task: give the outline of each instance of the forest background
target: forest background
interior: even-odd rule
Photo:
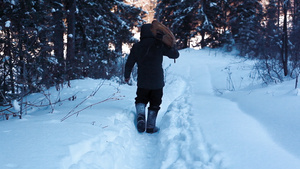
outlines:
[[[27,95],[34,92],[40,92],[54,85],[58,91],[66,83],[70,84],[70,80],[88,77],[93,78],[114,79],[119,82],[123,83],[123,67],[128,53],[127,49],[140,39],[134,37],[141,25],[156,19],[169,27],[175,35],[178,49],[191,48],[225,48],[228,52],[236,48],[239,52],[239,56],[257,61],[253,68],[258,76],[266,83],[279,83],[292,78],[297,80],[295,85],[297,89],[300,67],[300,0],[173,0],[145,0],[141,1],[135,0],[105,0],[0,0],[0,107],[5,107],[0,113],[7,112],[12,106],[12,101],[17,100],[23,103],[22,98]],[[22,109],[18,115],[22,118]]]

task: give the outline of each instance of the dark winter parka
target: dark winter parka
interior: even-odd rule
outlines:
[[[139,88],[150,89],[160,89],[164,87],[164,75],[162,65],[163,59],[163,55],[167,56],[175,59],[179,57],[179,53],[175,48],[171,48],[162,43],[162,41],[155,39],[155,38],[150,29],[152,24],[144,24],[141,29],[141,40],[132,47],[125,66],[125,79],[129,79],[133,67],[137,62],[138,68],[138,74],[137,85]]]

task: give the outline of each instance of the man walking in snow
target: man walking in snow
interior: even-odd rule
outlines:
[[[137,63],[138,68],[137,89],[135,101],[136,110],[137,116],[137,130],[141,132],[154,133],[158,131],[158,129],[155,124],[156,124],[156,118],[162,101],[164,82],[163,68],[162,67],[163,55],[176,59],[180,56],[177,50],[174,46],[170,47],[166,45],[163,41],[164,36],[166,36],[164,32],[160,31],[155,35],[151,32],[151,28],[152,24],[144,24],[141,28],[141,33],[140,42],[136,43],[132,47],[125,66],[125,75],[124,73],[125,81],[128,83],[133,66]],[[145,121],[145,111],[147,103],[151,103],[148,108],[148,112],[147,123]]]

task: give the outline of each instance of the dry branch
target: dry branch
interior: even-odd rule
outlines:
[[[113,100],[111,101],[120,100],[121,96],[116,96],[117,93],[119,93],[119,89],[117,87],[116,90],[118,90],[109,97],[103,100],[96,103],[94,103],[81,109],[77,111],[75,111],[77,108],[90,98],[94,96],[95,96],[95,95],[103,85],[104,83],[104,81],[101,81],[103,82],[99,84],[94,91],[90,92],[92,93],[82,101],[71,110],[68,112],[66,116],[64,116],[61,120],[61,122],[65,121],[65,120],[74,115],[76,115],[78,116],[80,112],[81,112],[98,104],[108,101]]]

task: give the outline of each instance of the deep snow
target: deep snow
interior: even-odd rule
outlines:
[[[135,128],[134,123],[135,110],[134,101],[136,87],[135,83],[131,86],[110,81],[87,79],[71,81],[72,88],[64,87],[59,93],[53,88],[47,91],[53,103],[59,99],[63,101],[52,106],[44,107],[32,107],[22,119],[12,118],[7,121],[0,121],[0,168],[37,169],[110,169],[114,168],[131,169],[176,169],[275,169],[293,169],[300,168],[300,118],[299,89],[294,89],[294,81],[287,81],[281,84],[266,86],[262,86],[260,81],[254,79],[248,76],[252,69],[253,61],[246,61],[228,53],[218,50],[205,49],[201,50],[188,49],[180,51],[180,57],[175,63],[166,57],[164,61],[166,83],[163,100],[157,123],[161,130],[155,134],[138,133]],[[43,94],[32,94],[26,100],[37,105],[50,103]],[[74,115],[61,122],[68,113],[74,113],[79,112],[78,116]]]

